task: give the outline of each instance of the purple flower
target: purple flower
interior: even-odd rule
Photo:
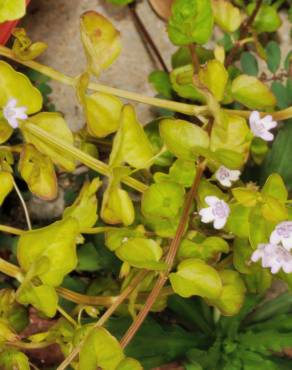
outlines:
[[[271,115],[267,115],[263,118],[261,118],[259,112],[257,111],[253,111],[250,115],[249,120],[251,131],[253,132],[254,136],[259,137],[266,141],[271,141],[274,139],[274,135],[270,132],[270,130],[276,127],[278,122],[274,121],[273,122],[273,117]]]
[[[240,175],[240,171],[236,170],[231,170],[227,168],[224,166],[220,166],[216,172],[215,171],[215,175],[216,179],[220,182],[220,184],[226,187],[230,187],[232,186],[232,182],[234,182],[238,180]]]
[[[292,221],[285,221],[278,224],[272,233],[270,237],[270,243],[277,244],[282,243],[283,247],[289,252],[292,248]]]
[[[13,98],[7,102],[3,109],[3,115],[5,119],[6,119],[11,127],[15,129],[19,126],[19,124],[18,120],[24,120],[28,117],[26,113],[25,113],[27,109],[26,107],[17,107],[17,100]]]
[[[222,229],[225,225],[227,221],[227,219],[230,213],[230,209],[227,203],[224,201],[215,196],[208,196],[205,198],[205,202],[210,206],[202,209],[198,212],[201,217],[201,222],[206,223],[213,222],[214,228],[217,229]]]

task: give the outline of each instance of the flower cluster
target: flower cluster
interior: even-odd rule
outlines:
[[[250,127],[255,137],[259,137],[265,141],[271,141],[274,139],[274,135],[270,132],[270,130],[276,127],[278,122],[274,121],[273,122],[273,117],[271,115],[267,115],[261,119],[260,114],[258,111],[253,111],[250,116],[249,119]]]
[[[251,259],[254,263],[261,259],[261,263],[264,268],[270,268],[273,274],[278,273],[282,269],[286,273],[292,273],[292,256],[290,252],[292,248],[292,221],[285,221],[278,224],[272,233],[270,237],[270,242],[266,244],[259,244],[257,250],[252,254]]]

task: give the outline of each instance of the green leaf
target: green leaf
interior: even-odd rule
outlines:
[[[148,138],[143,129],[142,125],[138,122],[134,108],[130,105],[125,105],[122,110],[120,127],[114,139],[112,150],[110,157],[110,167],[118,167],[124,162],[135,168],[147,168],[152,164],[151,161],[154,154],[153,148]]]
[[[103,196],[101,211],[101,217],[106,223],[113,224],[117,224],[122,223],[126,226],[130,225],[134,222],[135,216],[135,212],[132,200],[127,192],[121,188],[120,182],[123,177],[129,174],[129,168],[123,167],[117,167],[113,169],[113,170],[109,180],[108,186]]]
[[[139,238],[132,238],[128,239],[127,236],[120,246],[115,251],[116,254],[122,261],[127,262],[132,266],[139,268],[143,268],[151,270],[163,270],[166,266],[163,262],[159,262],[162,256],[163,252],[162,248],[160,247],[158,243],[151,239]]]
[[[225,90],[229,76],[227,71],[222,63],[215,59],[214,59],[207,62],[205,66],[200,69],[199,73],[199,77],[202,83],[207,87],[217,100],[217,101],[221,101],[224,97]]]
[[[289,93],[289,90],[279,81],[273,81],[271,85],[271,89],[273,93],[276,97],[277,101],[277,105],[280,109],[284,109],[289,107],[291,103],[291,97]]]
[[[28,78],[24,74],[17,72],[7,63],[1,60],[0,63],[0,83],[1,87],[0,94],[0,107],[4,107],[7,103],[9,99],[17,99],[17,106],[22,107],[26,107],[27,109],[26,113],[31,114],[35,113],[41,110],[43,102],[42,96],[38,89],[33,86]]]
[[[92,330],[86,339],[80,351],[79,358],[79,366],[80,370],[95,370],[99,367],[105,370],[115,370],[124,357],[123,352],[116,338],[111,335],[105,328],[97,327]]]
[[[30,370],[29,360],[27,356],[23,353],[13,349],[7,349],[1,353],[0,356],[0,368],[4,370],[10,370],[8,369],[19,370]]]
[[[171,182],[164,182],[156,184],[152,184],[144,193],[142,198],[141,207],[143,215],[148,218],[159,217],[169,219],[173,218],[179,215],[183,205],[185,192],[183,187],[177,183]]]
[[[143,369],[140,363],[136,360],[132,358],[128,357],[126,357],[126,358],[122,360],[116,369],[117,370],[143,370]]]
[[[203,96],[194,85],[192,80],[194,73],[194,68],[192,64],[188,64],[183,66],[173,69],[170,74],[170,80],[173,90],[181,97],[197,101],[204,102],[205,100]]]
[[[272,230],[271,226],[267,220],[263,217],[262,216],[261,206],[259,205],[258,205],[251,210],[249,217],[249,240],[253,249],[257,248],[259,244],[263,243],[267,243]]]
[[[257,14],[254,22],[253,25],[258,33],[267,32],[271,33],[277,31],[277,29],[281,26],[282,22],[277,10],[276,7],[266,4],[262,4],[258,13]],[[246,7],[247,13],[250,16],[253,12],[256,6],[256,2],[254,1],[251,3]]]
[[[50,112],[43,112],[29,118],[29,122],[35,125],[41,129],[71,145],[73,145],[74,141],[73,135],[62,115],[60,113]],[[48,156],[53,162],[53,163],[69,172],[74,171],[75,167],[75,161],[70,155],[66,154],[61,150],[54,147],[46,143],[42,140],[37,138],[26,130],[24,125],[22,129],[24,136],[25,140],[29,143],[33,144],[40,152]]]
[[[276,73],[276,72],[280,66],[281,58],[281,51],[278,43],[274,41],[270,41],[267,45],[266,47],[267,59],[267,64],[269,69],[272,73]]]
[[[231,90],[233,98],[242,104],[246,106],[251,109],[264,109],[273,108],[276,104],[276,98],[266,85],[255,77],[246,75],[240,75],[239,77],[235,78],[232,82]]]
[[[65,275],[72,271],[77,266],[76,245],[76,239],[79,232],[79,223],[73,218],[69,218],[64,220],[58,221],[48,226],[38,229],[31,230],[24,233],[19,238],[17,246],[17,259],[23,271],[27,272],[32,269],[36,269],[40,264],[41,259],[48,262],[46,267],[37,274],[41,281],[45,284],[53,286],[57,286],[61,284]]]
[[[287,72],[289,70],[292,59],[292,50],[290,50],[287,55],[284,62],[284,67]]]
[[[171,41],[177,45],[187,45],[192,43],[203,44],[209,40],[213,29],[213,14],[210,0],[175,0],[172,6],[172,14],[169,20],[168,27],[168,33]]]
[[[181,159],[188,160],[194,160],[198,157],[200,148],[209,148],[209,138],[207,132],[201,128],[187,121],[178,119],[165,119],[160,121],[160,134],[165,144],[170,151],[176,156]]]
[[[101,266],[99,261],[99,257],[100,257],[96,250],[96,249],[92,243],[86,243],[78,249],[78,264],[76,268],[76,270],[83,271],[87,271],[91,272],[99,270]]]
[[[99,178],[94,178],[91,183],[89,182],[85,182],[78,196],[72,205],[65,209],[63,215],[63,219],[67,219],[71,217],[75,218],[78,222],[80,227],[80,231],[94,226],[96,222],[98,217],[97,212],[97,200],[96,193],[98,189],[101,185]]]
[[[0,171],[0,181],[1,185],[0,192],[0,206],[2,205],[4,201],[7,196],[12,190],[14,186],[13,184],[14,180],[12,175],[11,174],[11,173],[4,171]]]
[[[53,163],[49,157],[39,152],[33,145],[29,144],[24,144],[21,152],[19,164],[19,170],[22,177],[26,182],[31,192],[40,198],[46,200],[52,200],[56,198],[58,193],[58,187],[57,180]]]
[[[229,205],[230,209],[230,214],[228,218],[226,226],[226,230],[237,236],[241,238],[248,238],[249,234],[249,218],[250,208],[244,206],[240,204],[231,204]]]
[[[208,265],[203,261],[199,259],[188,259],[180,263],[177,268],[177,272],[171,273],[169,277],[173,290],[178,294],[183,297],[189,297],[195,295],[197,295],[205,298],[214,299],[219,297],[222,289],[222,285],[220,277],[217,271],[212,267]]]
[[[109,250],[114,251],[119,247],[120,247],[123,242],[124,238],[135,238],[142,237],[145,235],[142,231],[125,228],[118,228],[105,233],[105,244]]]
[[[215,22],[223,31],[232,33],[233,32],[237,30],[240,26],[242,19],[242,17],[239,8],[236,7],[228,1],[224,0],[213,0],[212,3],[213,10]]]
[[[221,293],[219,297],[214,299],[210,299],[208,300],[211,304],[216,306],[224,316],[232,316],[238,313],[241,308],[244,301],[246,289],[244,283],[241,278],[239,273],[237,271],[227,270],[220,270],[219,273],[223,285]]]
[[[284,181],[288,191],[292,190],[292,168],[290,165],[290,159],[292,156],[292,120],[287,120],[281,129],[278,134],[273,144],[271,149],[267,155],[264,162],[263,166],[261,168],[261,184],[265,181],[268,176],[274,173],[278,173]]]
[[[11,1],[7,0],[5,0],[0,2],[0,23],[4,23],[3,22],[15,20],[21,18],[25,15],[26,4],[26,0],[15,0]]]
[[[120,126],[120,118],[123,105],[120,99],[114,96],[107,94],[97,92],[90,95],[85,95],[83,102],[86,117],[87,129],[90,135],[100,138],[105,137],[112,133],[116,132]]]
[[[232,193],[237,202],[242,205],[246,207],[254,207],[256,204],[260,195],[260,194],[256,189],[252,188],[242,187],[238,187],[240,188],[234,188],[232,189]]]
[[[94,11],[88,11],[83,13],[80,19],[80,26],[81,38],[87,59],[89,70],[97,76],[101,73],[101,71],[109,67],[119,55],[121,50],[120,33],[115,28],[111,22],[102,15]]]
[[[56,314],[58,302],[58,296],[54,288],[48,285],[35,286],[31,283],[21,287],[18,292],[17,297],[17,301],[22,304],[25,305],[31,304],[38,310],[50,318],[54,317]]]
[[[173,98],[172,97],[172,88],[169,75],[167,72],[161,71],[154,71],[149,75],[148,79],[150,83],[152,83],[156,91],[163,96],[169,99]]]
[[[176,182],[181,185],[182,185],[187,188],[191,186],[195,178],[196,174],[196,163],[191,161],[186,161],[181,159],[177,159],[172,165],[169,170],[169,179],[174,182]]]
[[[259,69],[257,60],[254,55],[249,52],[243,52],[241,55],[240,59],[241,67],[244,73],[251,76],[257,76],[259,72]]]
[[[228,253],[229,249],[228,243],[223,239],[219,237],[209,237],[202,241],[201,243],[197,241],[193,241],[189,239],[183,239],[183,240],[178,251],[178,258],[181,259],[194,258],[198,258],[207,261],[210,259],[216,260],[222,253]]]
[[[288,197],[288,193],[283,180],[281,176],[279,174],[275,173],[269,176],[264,185],[261,192],[262,194],[267,195],[273,197],[281,202],[285,203],[287,201]]]

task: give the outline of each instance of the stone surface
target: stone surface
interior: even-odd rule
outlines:
[[[138,33],[128,8],[124,7],[113,6],[101,0],[39,0],[33,2],[28,16],[24,20],[23,25],[33,39],[45,41],[50,47],[40,59],[41,62],[59,70],[71,76],[75,76],[83,72],[86,64],[79,35],[79,20],[80,14],[88,10],[95,10],[110,18],[121,32],[123,49],[119,59],[112,65],[110,69],[104,72],[100,78],[99,82],[115,87],[150,95],[155,94],[147,80],[148,74],[155,69],[160,69],[147,50],[143,41]],[[77,101],[74,90],[57,82],[52,82],[53,93],[52,98],[58,110],[62,111],[71,128],[78,129],[85,123],[82,110]],[[155,41],[166,61],[169,61],[169,57],[174,48],[168,40],[165,23],[157,17],[146,0],[143,0],[138,6],[137,10],[149,32],[154,37]],[[139,104],[137,108],[139,119],[144,123],[154,117],[150,107]]]

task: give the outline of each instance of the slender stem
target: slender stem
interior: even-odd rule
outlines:
[[[110,176],[111,173],[109,167],[104,163],[91,156],[68,143],[63,140],[56,137],[50,134],[44,130],[33,124],[27,122],[23,127],[23,129],[44,142],[48,143],[61,151],[70,155],[84,164],[97,172],[106,176]],[[128,176],[123,178],[122,181],[134,189],[142,193],[146,191],[148,187],[143,183],[135,179]]]
[[[23,275],[19,267],[13,264],[12,264],[1,258],[0,259],[0,272],[4,273],[6,275],[14,278],[21,282],[23,281]]]
[[[32,227],[28,210],[26,204],[18,187],[15,181],[13,179],[13,185],[18,196],[22,205],[25,215],[26,220],[28,227],[29,230],[33,229],[32,228]]]
[[[190,115],[202,114],[208,109],[204,106],[200,106],[188,104],[162,99],[152,97],[148,97],[143,95],[128,91],[114,88],[99,84],[93,83],[89,83],[88,88],[92,90],[114,95],[123,98],[146,104],[171,110]],[[26,66],[39,72],[51,78],[67,85],[71,86],[75,88],[77,83],[77,79],[68,76],[50,67],[41,64],[35,61],[24,61],[17,58],[13,52],[9,49],[5,47],[0,45],[0,55],[4,56]]]
[[[57,308],[60,314],[68,321],[76,328],[78,327],[78,325],[76,321],[61,307],[58,304]]]
[[[39,349],[48,347],[48,346],[53,344],[53,342],[42,342],[38,343],[30,342],[14,341],[16,342],[6,342],[5,345],[6,345],[19,348],[26,350]]]
[[[225,62],[226,67],[230,66],[232,63],[234,58],[241,47],[242,45],[240,40],[245,39],[248,34],[249,30],[250,25],[251,26],[255,19],[258,13],[263,2],[263,0],[257,0],[257,2],[255,8],[253,12],[241,26],[240,35],[239,39],[231,50],[227,58],[226,59],[226,64]]]
[[[97,306],[109,307],[110,306],[118,299],[118,296],[89,296],[78,293],[67,289],[62,287],[57,287],[59,288],[56,288],[57,293],[64,298],[72,302],[79,304]]]
[[[194,68],[194,72],[195,74],[199,73],[200,65],[200,64],[196,51],[196,45],[194,44],[190,44],[189,47],[190,52],[193,66]]]
[[[17,235],[22,235],[25,231],[21,229],[16,228],[9,226],[4,225],[0,225],[0,231],[1,231],[12,234]]]
[[[116,301],[108,309],[101,317],[92,328],[78,345],[69,355],[58,367],[56,370],[65,370],[74,359],[79,353],[81,349],[84,344],[87,337],[94,329],[103,325],[115,311],[119,306],[129,295],[132,291],[144,278],[148,272],[145,270],[141,270],[136,276],[128,286],[124,290],[120,295]]]
[[[96,234],[108,232],[110,231],[120,229],[116,227],[106,226],[104,227],[96,227],[85,229],[81,231],[81,234]],[[0,226],[1,228],[1,224]]]
[[[168,267],[167,272],[163,274],[161,274],[148,297],[144,306],[120,342],[122,347],[125,348],[132,339],[142,324],[151,309],[168,278],[168,273],[171,271],[176,254],[182,239],[185,232],[185,228],[189,215],[192,205],[194,197],[196,196],[198,187],[206,165],[206,161],[203,161],[198,164],[197,168],[197,172],[192,186],[187,196],[183,210],[183,213],[175,235],[170,245],[169,250],[166,256],[165,261]]]
[[[148,31],[141,20],[137,12],[136,11],[136,4],[135,2],[128,5],[131,14],[133,18],[136,23],[138,30],[140,30],[142,35],[145,39],[145,40],[150,46],[162,67],[165,72],[169,72],[166,64],[162,57],[160,52],[152,38]]]

